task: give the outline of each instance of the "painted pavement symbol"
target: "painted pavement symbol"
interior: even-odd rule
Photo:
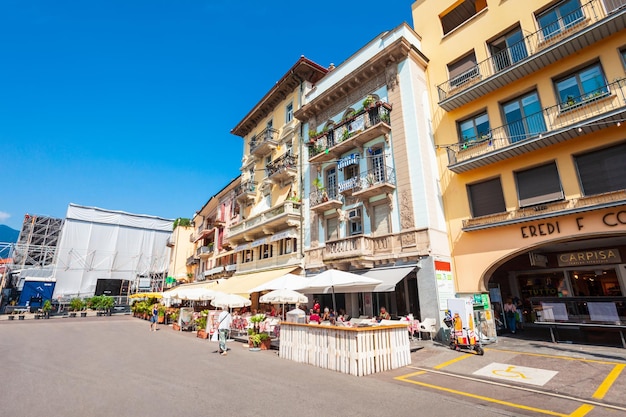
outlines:
[[[544,385],[558,373],[557,371],[553,371],[541,369],[497,363],[491,363],[485,367],[474,372],[473,374],[476,375],[499,379],[508,381],[540,386]]]

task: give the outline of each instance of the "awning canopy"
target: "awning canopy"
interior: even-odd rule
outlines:
[[[206,281],[196,282],[188,284],[183,284],[170,289],[162,293],[163,298],[177,298],[176,296],[179,291],[188,289],[199,288],[210,288],[217,289],[213,288],[219,283],[216,279],[211,281]]]
[[[407,266],[405,267],[383,268],[369,270],[362,275],[382,281],[383,282],[375,286],[372,292],[390,292],[395,291],[396,284],[416,268],[413,266]]]
[[[227,293],[244,295],[249,297],[250,293],[254,292],[253,289],[269,281],[298,269],[300,267],[293,267],[277,269],[234,276],[224,281],[214,288],[215,290]]]

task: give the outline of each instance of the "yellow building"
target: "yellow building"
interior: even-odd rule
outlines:
[[[189,257],[193,255],[194,248],[192,236],[193,234],[193,227],[180,225],[180,218],[173,224],[175,226],[171,236],[167,241],[167,246],[171,248],[168,272],[168,276],[164,287],[168,288],[179,283],[189,282],[193,276],[192,269],[194,262],[188,262]]]
[[[535,320],[546,314],[556,321],[624,321],[623,303],[607,297],[626,296],[626,162],[626,71],[626,0],[497,1],[477,0],[418,0],[412,6],[415,31],[422,36],[422,50],[429,59],[428,69],[434,133],[441,176],[441,184],[457,289],[462,296],[489,291],[497,309],[501,295],[521,298],[526,320]],[[601,296],[610,304],[605,315],[581,307],[578,301]],[[549,303],[559,304],[548,312]]]
[[[250,290],[264,282],[289,272],[299,273],[303,266],[301,227],[301,193],[300,167],[302,163],[300,156],[300,124],[293,114],[300,108],[305,93],[327,72],[325,68],[302,56],[232,130],[233,134],[242,138],[244,144],[241,171],[241,181],[235,192],[238,212],[240,216],[237,223],[228,228],[225,240],[237,254],[236,274],[227,283],[221,284],[219,289],[225,292],[250,294]]]

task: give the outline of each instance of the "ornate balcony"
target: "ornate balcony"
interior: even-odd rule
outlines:
[[[328,210],[340,208],[343,206],[344,200],[344,196],[338,192],[337,186],[332,188],[323,188],[314,190],[310,194],[310,207],[314,212],[321,213]]]
[[[252,202],[256,197],[256,191],[257,183],[253,181],[245,181],[235,188],[236,200],[241,203]]]
[[[596,89],[594,93],[572,98],[567,102],[546,108],[541,111],[509,124],[495,128],[478,138],[467,138],[465,142],[446,147],[449,161],[448,169],[456,173],[462,173],[500,161],[566,141],[580,135],[598,131],[622,120],[626,117],[626,78]]]
[[[372,169],[360,174],[359,181],[353,191],[352,196],[364,201],[374,196],[384,194],[386,195],[392,193],[396,187],[395,171],[389,167],[384,166]]]
[[[286,184],[296,178],[297,174],[297,155],[294,155],[289,151],[266,166],[266,175],[270,181],[276,184]]]
[[[291,201],[285,201],[285,202],[272,208],[247,219],[229,228],[226,238],[231,246],[246,241],[251,241],[260,236],[269,235],[288,227],[294,227],[299,225],[301,220],[301,204]]]
[[[520,42],[510,46],[473,67],[462,74],[456,76],[437,86],[440,106],[447,111],[453,110],[524,77],[589,46],[626,28],[626,0],[592,0],[583,4],[579,8],[523,38]]]
[[[278,130],[271,128],[267,128],[257,136],[256,136],[254,140],[250,142],[250,153],[256,157],[260,158],[268,154],[274,150],[278,145]]]
[[[626,199],[626,190],[620,190],[618,191],[566,200],[530,207],[463,220],[463,231],[470,231],[531,221],[532,220],[595,209],[599,207],[608,207],[622,205]]]
[[[334,126],[333,128],[315,135],[310,138],[309,162],[323,162],[333,160],[338,158],[344,153],[352,149],[361,147],[371,140],[380,136],[384,136],[388,141],[388,135],[391,130],[390,121],[390,112],[392,108],[390,104],[379,101],[367,109],[361,110],[355,113],[349,118]]]
[[[193,256],[188,257],[186,261],[186,266],[189,266],[194,265],[199,263],[199,258],[195,255],[191,255]]]

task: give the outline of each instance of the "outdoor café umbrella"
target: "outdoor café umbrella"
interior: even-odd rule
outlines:
[[[295,290],[302,288],[307,285],[310,280],[305,277],[298,275],[288,273],[281,276],[270,281],[260,285],[250,290],[250,292],[258,292],[263,291],[284,289]]]
[[[308,297],[300,293],[293,290],[287,289],[278,289],[269,292],[265,294],[259,298],[259,302],[264,303],[276,304],[280,304],[283,306],[282,310],[284,314],[284,304],[304,304],[308,303]]]
[[[137,293],[129,295],[129,298],[154,298],[159,299],[163,297],[163,293],[159,292],[145,292],[143,293]]]
[[[339,289],[345,292],[355,292],[350,290],[358,289],[360,293],[373,289],[375,285],[380,284],[382,281],[364,276],[344,271],[334,269],[330,269],[310,278],[304,288],[299,288],[304,291],[314,293],[325,293],[332,292],[333,310],[336,311],[335,289]]]
[[[239,308],[252,305],[250,300],[246,298],[236,294],[221,293],[217,292],[215,296],[211,301],[211,305],[218,308],[226,308],[224,309]]]
[[[212,300],[219,293],[216,291],[208,288],[200,287],[195,287],[193,288],[184,288],[179,290],[176,295],[176,298],[183,300],[201,301],[206,300]]]

